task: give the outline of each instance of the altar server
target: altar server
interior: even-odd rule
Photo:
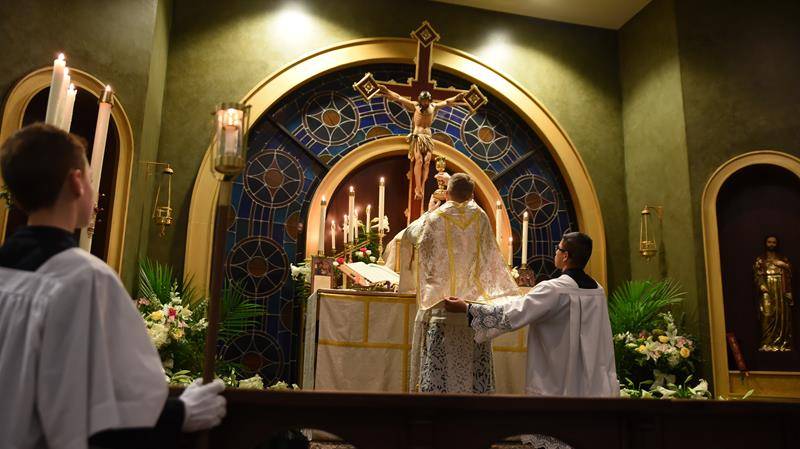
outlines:
[[[599,397],[615,397],[620,394],[616,373],[612,337],[604,289],[583,271],[593,250],[591,238],[580,232],[571,232],[564,235],[556,248],[555,265],[564,272],[560,277],[538,283],[527,295],[489,305],[469,304],[457,297],[447,298],[446,309],[453,312],[467,312],[470,325],[475,332],[475,340],[480,343],[529,325],[526,394],[538,396]]]
[[[15,205],[28,214],[28,225],[12,235],[0,249],[0,396],[0,447],[20,449],[34,448],[139,447],[173,447],[181,431],[207,430],[220,422],[225,413],[225,399],[219,395],[225,387],[219,381],[206,385],[192,384],[179,399],[167,399],[167,386],[158,353],[150,341],[142,319],[115,272],[102,261],[77,247],[73,230],[88,225],[94,205],[85,145],[80,139],[50,125],[35,124],[16,132],[0,149],[0,170]]]

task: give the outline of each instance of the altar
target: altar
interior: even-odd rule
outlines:
[[[362,391],[377,392],[409,392],[409,356],[411,348],[413,321],[417,311],[415,295],[384,292],[321,289],[308,298],[304,338],[302,377],[302,388],[306,390]],[[524,394],[527,327],[495,339],[493,344],[494,364],[497,392],[503,394]]]

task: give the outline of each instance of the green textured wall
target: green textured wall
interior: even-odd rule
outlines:
[[[626,178],[626,186],[629,208],[629,252],[631,256],[631,279],[657,279],[668,277],[678,280],[687,291],[687,298],[683,305],[689,322],[696,324],[704,301],[697,289],[694,241],[685,237],[693,234],[695,224],[692,215],[687,148],[684,124],[684,109],[674,5],[673,0],[656,0],[625,25],[619,33]],[[638,254],[641,211],[645,205],[664,206],[663,224],[660,228],[656,215],[652,216],[660,251],[659,256],[647,261]],[[696,334],[700,329],[695,324],[691,330]]]
[[[168,57],[169,38],[172,14],[172,0],[162,0],[158,2],[154,26],[153,43],[148,73],[148,82],[144,102],[143,125],[139,161],[158,161],[159,142],[162,126],[162,115]],[[151,217],[156,183],[159,179],[158,174],[159,170],[149,170],[144,164],[139,164],[133,169],[131,201],[129,207],[129,226],[135,222],[135,230],[126,231],[130,234],[136,231],[138,239],[135,248],[127,248],[122,273],[126,285],[133,285],[137,272],[139,259],[147,256],[147,250],[150,239],[157,239],[159,229],[151,225]]]
[[[685,107],[686,131],[693,215],[696,225],[692,238],[696,242],[695,255],[699,292],[706,293],[704,256],[700,221],[702,194],[708,179],[718,167],[734,156],[755,150],[770,149],[800,156],[800,38],[800,3],[787,1],[727,2],[709,0],[702,2],[679,2],[676,9]],[[759,239],[763,236],[742,236]]]
[[[745,2],[655,0],[620,30],[620,59],[623,102],[623,122],[631,252],[631,274],[633,278],[671,277],[681,281],[690,295],[684,306],[689,330],[700,337],[705,357],[709,356],[707,295],[701,215],[702,195],[707,181],[717,168],[736,155],[760,149],[774,149],[800,156],[800,91],[797,87],[800,65],[800,3],[779,1]],[[646,263],[635,254],[640,216],[637,212],[645,202],[665,205],[663,250],[660,259]],[[710,364],[706,364],[703,375],[710,377]]]
[[[282,2],[230,2],[223,8],[210,1],[176,2],[171,35],[162,132],[159,157],[175,165],[174,203],[178,214],[176,224],[164,240],[150,239],[149,253],[182,268],[190,194],[209,135],[209,115],[216,102],[238,100],[270,73],[308,52],[350,39],[382,36],[405,37],[425,19],[429,20],[443,36],[442,43],[474,54],[515,78],[548,108],[570,136],[587,165],[600,197],[607,233],[609,256],[609,281],[612,286],[628,276],[627,216],[622,145],[621,106],[618,73],[616,32],[532,19],[425,1],[348,0],[303,2],[306,13],[303,32],[298,34],[289,22]]]
[[[148,148],[143,148],[143,127],[158,127],[158,122],[146,121],[145,116],[150,76],[149,71],[154,41],[154,30],[157,12],[157,0],[107,1],[75,0],[68,3],[56,0],[39,0],[26,2],[0,1],[0,53],[4,59],[0,67],[0,92],[5,93],[21,78],[33,70],[49,65],[60,50],[67,54],[69,66],[83,70],[114,87],[119,101],[125,108],[134,133],[135,152],[134,163],[138,165],[141,154],[156,155],[156,146],[150,142]],[[141,207],[142,198],[138,193],[138,171],[134,167],[131,201],[126,232],[124,261],[122,273],[126,285],[130,286],[133,279],[133,268],[139,253],[141,225],[137,212]]]

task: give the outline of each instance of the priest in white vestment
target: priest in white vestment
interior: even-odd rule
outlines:
[[[384,253],[385,265],[399,274],[400,279],[397,292],[403,294],[411,294],[416,292],[418,285],[417,269],[418,265],[418,246],[424,223],[428,214],[438,208],[442,203],[431,195],[428,207],[428,211],[412,222],[404,229],[398,232],[387,246]],[[450,179],[447,174],[445,179]]]
[[[450,393],[490,393],[495,389],[491,344],[488,340],[475,343],[475,335],[462,314],[448,313],[444,308],[444,297],[458,296],[468,300],[488,303],[497,299],[518,294],[518,288],[504,262],[486,214],[473,200],[474,184],[467,174],[457,173],[448,180],[447,203],[423,216],[417,246],[417,263],[418,283],[417,288],[418,310],[414,325],[411,358],[410,383],[412,391]]]
[[[475,341],[482,344],[504,333],[529,325],[526,394],[538,396],[592,397],[618,397],[619,392],[611,330],[607,306],[607,299],[603,288],[583,271],[591,254],[592,242],[585,234],[574,232],[565,234],[556,249],[555,264],[563,273],[560,277],[539,283],[526,295],[488,305],[470,304],[454,295],[445,302],[448,311],[467,313],[467,320],[475,331]]]

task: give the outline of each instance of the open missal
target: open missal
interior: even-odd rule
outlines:
[[[339,265],[339,269],[356,283],[362,286],[369,286],[376,283],[387,282],[392,285],[397,285],[399,282],[399,274],[384,266],[372,263],[368,264],[361,262],[354,262]]]

